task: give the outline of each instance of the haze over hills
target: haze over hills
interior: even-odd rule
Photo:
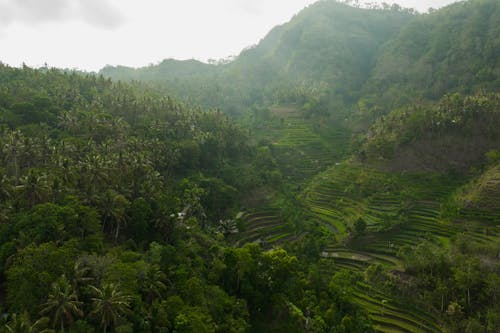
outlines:
[[[264,99],[271,99],[282,88],[288,90],[310,81],[321,81],[333,86],[327,90],[359,91],[375,63],[378,48],[388,39],[396,34],[404,23],[412,16],[404,11],[361,10],[333,1],[321,1],[307,8],[295,16],[291,22],[275,28],[257,45],[244,51],[232,61],[226,64],[214,65],[203,64],[195,61],[183,62],[168,60],[157,65],[138,69],[106,67],[99,73],[117,79],[135,79],[166,84],[171,89],[182,90],[182,94],[187,94],[191,85],[193,90],[202,85],[210,91],[194,91],[189,97],[206,101],[204,94],[215,94],[214,103],[220,105],[227,100],[235,99],[235,89],[245,96],[247,104],[264,103]],[[181,72],[178,68],[191,68],[186,72]],[[191,76],[194,71],[199,71],[198,76]],[[209,89],[214,84],[219,91]]]
[[[306,8],[287,23],[273,28],[259,44],[246,49],[235,59],[212,64],[167,59],[156,65],[136,69],[120,66],[103,68],[99,75],[49,68],[13,68],[0,64],[0,307],[0,332],[102,332],[235,333],[251,332],[322,333],[410,332],[493,333],[500,331],[500,25],[498,0],[468,0],[425,15],[389,5],[360,8],[331,0],[322,0]]]
[[[237,86],[240,95],[247,95],[245,101],[250,104],[275,102],[272,98],[278,95],[281,87],[288,89],[322,83],[326,83],[318,93],[326,93],[351,105],[364,98],[370,101],[374,98],[383,105],[395,106],[409,103],[418,98],[437,100],[445,93],[458,91],[466,93],[483,88],[492,89],[498,87],[499,60],[498,23],[499,8],[495,1],[483,0],[464,2],[448,6],[431,14],[418,14],[396,7],[392,10],[374,10],[354,8],[334,1],[322,1],[310,6],[294,17],[290,22],[275,28],[257,45],[244,51],[233,61],[227,64],[209,65],[194,61],[180,62],[169,60],[157,65],[136,69],[121,67],[107,67],[101,70],[101,74],[117,79],[150,81],[164,84],[182,96],[206,103],[211,100],[198,90],[189,91],[209,82],[216,86],[218,90],[210,90],[212,100],[219,107],[230,101]],[[390,95],[397,89],[398,96]]]

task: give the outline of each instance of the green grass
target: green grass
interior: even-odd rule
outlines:
[[[247,243],[254,242],[260,243],[265,247],[272,247],[284,241],[293,242],[297,236],[291,225],[282,219],[280,215],[280,209],[272,207],[263,207],[250,212],[247,212],[242,216],[243,226],[242,230],[235,234],[229,236],[229,241],[235,246],[242,246]]]
[[[332,235],[332,242],[324,249],[321,270],[326,279],[340,269],[362,272],[371,264],[382,264],[388,269],[403,271],[404,265],[396,255],[401,246],[416,246],[424,240],[431,240],[446,247],[450,245],[450,240],[458,234],[465,234],[471,241],[482,243],[498,242],[500,238],[500,228],[494,227],[500,223],[500,212],[496,211],[500,197],[498,170],[480,179],[476,187],[469,187],[463,196],[473,198],[486,193],[491,199],[487,210],[478,206],[461,208],[458,215],[460,220],[447,219],[443,209],[457,190],[465,184],[464,179],[432,173],[408,174],[386,173],[344,161],[349,141],[349,132],[340,128],[325,133],[317,130],[313,121],[304,119],[296,109],[289,108],[276,111],[283,120],[281,124],[275,124],[269,133],[273,155],[285,176],[289,181],[301,184],[299,200],[304,208],[305,223],[322,224]],[[351,299],[366,310],[375,324],[376,330],[382,332],[441,332],[438,317],[412,304],[401,303],[371,286],[358,284]],[[245,230],[237,244],[241,245],[248,241],[263,241],[270,246],[286,242],[295,242],[299,237],[296,231],[280,221],[279,214],[269,209],[264,213],[253,212],[246,217]],[[367,224],[363,234],[351,239],[347,233],[360,218]],[[331,142],[342,142],[336,148]]]
[[[362,272],[371,264],[378,263],[395,270],[403,270],[403,263],[395,256],[399,248],[404,245],[415,246],[425,239],[432,239],[446,246],[455,235],[464,231],[461,226],[442,220],[441,206],[461,183],[445,176],[433,175],[408,175],[388,174],[352,165],[339,165],[331,168],[315,177],[304,190],[301,197],[311,219],[333,227],[337,240],[346,239],[349,225],[360,218],[366,223],[367,227],[364,235],[356,238],[346,247],[335,241],[324,250],[323,258],[333,261],[333,267],[337,269],[345,269]],[[367,311],[380,332],[440,332],[439,319],[423,310],[407,304],[401,304],[373,288],[360,288],[353,295],[353,300]],[[473,239],[486,242],[492,239],[494,232],[486,235],[483,228],[477,227],[467,231]]]
[[[315,119],[305,119],[299,109],[293,107],[277,107],[271,110],[275,120],[269,122],[268,126],[257,133],[258,137],[266,138],[270,141],[273,154],[284,176],[290,181],[304,185],[310,178],[345,158],[347,154],[350,141],[350,133],[347,129],[337,125],[329,127],[328,130],[320,130],[323,120]],[[330,144],[334,138],[336,145]]]

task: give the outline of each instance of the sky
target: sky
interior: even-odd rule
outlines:
[[[287,22],[302,9],[317,0],[0,0],[0,61],[15,67],[24,63],[37,68],[46,64],[51,67],[68,68],[96,71],[107,65],[123,65],[137,67],[157,63],[166,58],[207,60],[225,58],[239,54],[242,49],[258,43],[274,26]],[[410,0],[390,1],[386,0],[387,4],[396,2],[402,6],[425,12],[429,8],[439,8],[457,0]]]

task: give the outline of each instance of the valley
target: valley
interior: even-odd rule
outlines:
[[[500,38],[500,4],[495,0],[467,0],[424,13],[394,5],[321,0],[299,11],[290,21],[271,30],[258,44],[247,48],[229,61],[165,60],[145,67],[107,66],[96,73],[56,68],[0,65],[0,332],[33,333],[65,332],[272,333],[496,333],[500,331]]]

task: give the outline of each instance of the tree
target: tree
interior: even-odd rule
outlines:
[[[0,199],[3,203],[4,202],[11,197],[11,194],[13,189],[8,176],[4,174],[3,170],[0,170]]]
[[[146,272],[140,272],[140,286],[142,293],[143,293],[148,304],[152,304],[155,297],[161,298],[162,294],[167,290],[165,283],[166,277],[165,273],[161,271],[157,265],[148,265]]]
[[[24,137],[20,131],[9,132],[6,142],[4,144],[3,151],[7,159],[11,161],[13,170],[13,174],[17,182],[19,180],[20,172],[19,157],[21,152],[24,148],[23,141],[24,141]]]
[[[458,286],[461,290],[465,292],[465,297],[464,295],[465,303],[471,307],[472,299],[475,295],[471,295],[471,291],[473,291],[478,288],[482,281],[482,275],[480,267],[480,261],[476,258],[468,259],[470,258],[467,258],[460,260],[457,266],[454,270],[454,278]]]
[[[120,228],[125,225],[127,219],[126,210],[129,205],[129,201],[122,195],[112,190],[107,190],[104,195],[99,201],[101,208],[101,212],[103,220],[103,230],[106,226],[106,224],[114,224],[115,228],[115,239],[118,239]]]
[[[43,308],[40,313],[43,314],[51,314],[53,319],[53,326],[59,325],[63,333],[65,330],[65,322],[70,326],[73,324],[75,316],[83,316],[83,311],[81,310],[82,302],[78,301],[77,295],[67,278],[63,274],[58,280],[52,284],[52,290],[49,295],[48,300],[43,306]]]
[[[366,229],[367,225],[363,218],[360,217],[355,221],[354,226],[354,230],[357,236],[358,235],[362,235]]]
[[[52,243],[45,243],[38,246],[30,245],[19,251],[13,258],[12,264],[8,268],[6,273],[7,279],[7,303],[10,310],[19,312],[28,311],[30,315],[34,315],[39,312],[39,305],[45,301],[47,296],[47,291],[51,289],[51,284],[59,278],[62,274],[69,273],[72,268],[76,254],[76,250],[73,242],[66,242],[63,246],[59,247]]]
[[[11,333],[55,333],[55,331],[47,328],[50,321],[50,319],[46,317],[43,317],[34,322],[31,321],[28,313],[26,312],[20,314],[13,314],[11,319],[5,326],[6,332]]]
[[[42,202],[47,196],[50,190],[48,185],[47,178],[47,174],[39,173],[31,169],[28,174],[20,179],[21,186],[17,187],[21,190],[22,196],[26,201],[29,207],[32,207],[36,204]]]
[[[108,328],[116,326],[116,324],[121,315],[126,314],[129,307],[131,298],[127,295],[123,294],[114,284],[105,284],[101,289],[91,285],[91,288],[97,296],[92,298],[93,308],[91,315],[98,317],[100,321],[100,325],[103,329],[103,333],[107,333]]]

